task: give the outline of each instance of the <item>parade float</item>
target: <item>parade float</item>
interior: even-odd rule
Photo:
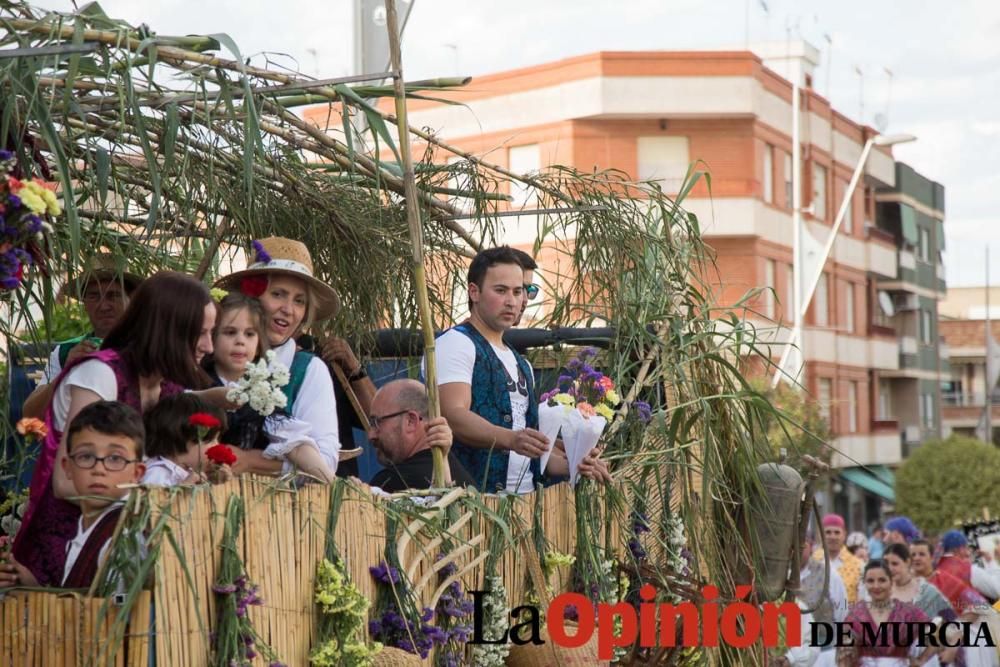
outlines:
[[[246,477],[221,485],[166,490],[137,488],[130,496],[108,562],[124,574],[125,591],[116,593],[105,567],[89,591],[11,590],[0,604],[0,662],[14,665],[139,665],[598,664],[596,638],[572,648],[546,644],[470,643],[477,631],[490,640],[550,631],[543,614],[561,593],[573,592],[583,604],[557,606],[569,634],[592,626],[596,603],[638,607],[643,584],[655,587],[654,602],[701,604],[706,583],[731,600],[738,584],[753,584],[761,571],[780,572],[767,600],[780,597],[799,510],[783,530],[778,565],[765,558],[760,523],[772,510],[758,467],[773,458],[764,431],[780,415],[743,377],[753,358],[766,358],[743,306],[718,308],[712,298],[718,279],[696,218],[683,210],[684,196],[709,178],[693,166],[675,198],[619,172],[582,173],[554,166],[525,176],[458,149],[405,121],[405,102],[464,85],[463,79],[405,83],[396,40],[390,85],[376,75],[314,81],[265,53],[247,57],[227,35],[168,36],[109,17],[94,3],[73,14],[56,14],[18,2],[3,4],[0,73],[4,98],[0,128],[14,178],[48,183],[58,202],[3,282],[3,327],[13,352],[53,332],[59,283],[96,252],[111,252],[140,274],[179,268],[208,281],[243,257],[252,240],[277,234],[306,242],[322,277],[342,295],[343,309],[325,330],[358,342],[378,382],[417,373],[420,356],[437,331],[454,324],[454,297],[462,294],[466,260],[481,247],[502,243],[508,224],[535,226],[535,249],[546,248],[544,307],[534,322],[542,346],[531,352],[548,407],[603,421],[600,436],[615,482],[601,487],[585,479],[556,484],[519,498],[443,488],[382,499],[356,480],[298,487],[289,480]],[[653,647],[618,641],[609,659],[622,664],[765,663],[764,649],[682,648],[680,622]],[[15,520],[32,444],[15,430],[13,411],[6,423],[7,526]],[[564,400],[583,362],[610,379],[616,394],[592,414]],[[600,326],[596,351],[582,349],[556,332]],[[328,104],[328,125],[302,120],[301,108]],[[531,210],[511,211],[511,188],[530,192]],[[149,556],[129,560],[127,545],[144,533]],[[532,617],[526,606],[538,611],[538,626],[512,627]],[[400,341],[384,343],[390,325]]]

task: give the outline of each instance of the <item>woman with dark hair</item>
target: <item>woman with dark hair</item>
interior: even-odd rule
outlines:
[[[958,616],[948,600],[939,589],[924,578],[914,573],[911,568],[911,550],[907,544],[895,542],[886,546],[884,550],[884,561],[889,568],[892,579],[892,597],[897,600],[917,606],[930,618],[940,617],[943,621],[950,622],[957,620]],[[945,649],[939,659],[946,664],[964,665],[964,655],[958,647]]]
[[[52,399],[46,411],[47,433],[32,477],[28,508],[13,546],[13,558],[30,569],[40,584],[47,585],[60,580],[66,555],[65,544],[75,534],[80,513],[79,507],[66,499],[75,494],[72,483],[65,474],[54,472],[58,460],[65,456],[65,444],[62,434],[66,426],[83,407],[100,400],[119,401],[141,412],[155,404],[161,397],[179,393],[185,388],[204,388],[209,381],[199,366],[200,359],[212,351],[211,332],[215,318],[215,307],[207,287],[190,276],[174,272],[160,272],[144,281],[134,293],[122,318],[105,338],[99,351],[73,361],[66,366],[56,381]]]
[[[879,627],[883,624],[928,623],[930,618],[918,607],[892,598],[892,580],[889,567],[884,561],[870,561],[864,568],[863,581],[870,599],[857,602],[851,609],[845,621],[850,624],[854,645],[838,649],[837,664],[861,667],[908,667],[912,665],[924,665],[939,649],[931,647],[922,650],[916,646],[913,650],[921,653],[911,659],[911,648],[918,638],[915,633],[905,628],[900,634],[900,643],[895,643],[896,637],[890,626],[886,628],[887,632],[879,633]],[[864,642],[865,637],[880,637],[887,637],[887,642]]]

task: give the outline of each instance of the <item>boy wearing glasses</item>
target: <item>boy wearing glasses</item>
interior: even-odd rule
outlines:
[[[82,511],[76,536],[66,545],[67,555],[62,583],[63,588],[89,588],[106,555],[129,489],[120,486],[138,483],[146,469],[143,463],[144,429],[142,419],[134,409],[122,403],[107,401],[98,401],[83,408],[72,420],[65,435],[67,454],[61,461],[63,471],[72,482]],[[0,567],[0,586],[38,586],[37,581],[28,569],[6,554],[6,560]]]

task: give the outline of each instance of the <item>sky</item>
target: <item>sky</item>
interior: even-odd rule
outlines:
[[[984,247],[991,248],[990,282],[1000,285],[1000,225],[995,223],[1000,196],[1000,38],[1000,3],[995,0],[955,0],[951,2],[872,0],[573,0],[412,0],[412,10],[403,41],[403,73],[408,80],[457,75],[475,76],[601,50],[673,50],[739,48],[758,42],[803,38],[822,50],[821,64],[814,74],[814,87],[845,115],[874,126],[876,113],[887,118],[886,132],[916,134],[918,141],[894,147],[895,156],[946,187],[946,266],[949,285],[982,285],[985,279]],[[159,34],[229,34],[244,54],[260,64],[268,60],[322,79],[353,74],[353,0],[102,0],[100,4],[110,16],[148,26]],[[40,6],[63,11],[73,8],[72,0],[35,0]]]

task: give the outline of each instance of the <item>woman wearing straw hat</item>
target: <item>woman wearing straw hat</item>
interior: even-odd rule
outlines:
[[[23,416],[41,418],[53,394],[53,383],[67,364],[98,349],[103,339],[111,330],[125,310],[131,295],[142,281],[141,277],[128,271],[123,261],[107,253],[101,253],[90,258],[79,276],[63,285],[59,292],[59,300],[80,298],[92,329],[87,333],[59,343],[53,349],[38,385],[24,403],[22,411]]]
[[[264,324],[271,350],[275,352],[275,361],[289,368],[291,378],[287,389],[291,399],[286,409],[293,418],[310,425],[310,437],[331,469],[336,471],[340,450],[336,401],[332,380],[324,362],[313,354],[297,349],[295,336],[310,324],[333,316],[339,309],[339,297],[333,288],[314,277],[312,259],[304,243],[280,237],[272,237],[253,242],[255,256],[248,268],[217,280],[216,286],[258,298],[264,310]],[[283,465],[280,460],[267,458],[258,450],[241,450],[236,452],[238,458],[234,471],[274,474],[282,471]]]

